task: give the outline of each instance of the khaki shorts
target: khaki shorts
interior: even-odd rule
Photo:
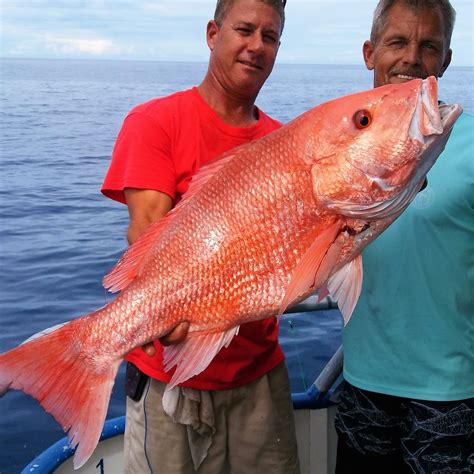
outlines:
[[[211,396],[214,409],[216,431],[207,455],[197,471],[195,471],[190,452],[186,426],[176,423],[164,412],[161,401],[165,387],[164,383],[151,379],[147,383],[142,398],[136,403],[127,397],[127,408],[125,438],[125,461],[124,472],[131,474],[153,473],[160,474],[184,474],[197,472],[201,474],[299,474],[299,468],[293,411],[286,366],[282,363],[262,377],[246,385],[234,389],[209,392]]]

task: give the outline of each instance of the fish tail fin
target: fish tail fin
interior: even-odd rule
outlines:
[[[9,351],[0,355],[0,396],[10,389],[21,390],[35,398],[47,412],[51,414],[67,433],[72,449],[77,447],[74,458],[74,466],[76,470],[87,461],[98,443],[104,422],[115,377],[121,360],[112,360],[112,355],[105,361],[92,352],[88,352],[82,347],[78,336],[76,320],[50,333],[28,341]]]

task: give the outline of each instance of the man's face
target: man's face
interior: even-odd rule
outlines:
[[[207,32],[207,41],[211,51],[210,72],[230,93],[240,96],[256,96],[273,68],[279,46],[281,26],[281,19],[277,11],[272,7],[258,0],[236,0],[227,13],[220,27],[213,21],[209,22]]]
[[[416,78],[425,78],[429,76],[441,77],[451,60],[451,51],[447,46],[444,33],[444,26],[439,9],[424,9],[418,12],[407,7],[402,3],[397,3],[389,10],[387,21],[375,45],[368,41],[364,42],[363,53],[367,68],[374,71],[374,87],[404,82]]]

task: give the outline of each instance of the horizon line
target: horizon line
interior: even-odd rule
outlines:
[[[0,60],[10,60],[53,61],[106,61],[129,62],[152,62],[177,63],[208,64],[208,61],[198,60],[193,60],[177,59],[173,60],[167,59],[147,59],[125,58],[103,58],[81,57],[44,57],[0,56]],[[306,65],[329,66],[359,66],[365,68],[365,65],[361,63],[343,62],[338,63],[318,62],[306,61],[308,62],[283,60],[279,62],[277,58],[275,65]],[[461,67],[474,69],[474,65],[461,64],[457,65],[450,65],[449,69]]]

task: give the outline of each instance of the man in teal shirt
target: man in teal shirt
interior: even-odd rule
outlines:
[[[364,251],[364,282],[359,302],[343,334],[345,384],[342,391],[336,426],[339,435],[337,472],[392,473],[472,472],[474,468],[474,180],[474,116],[464,113],[455,126],[444,152],[428,175],[428,186],[421,191],[405,213]],[[374,86],[407,81],[417,77],[442,76],[451,59],[450,42],[455,14],[448,0],[381,0],[375,12],[370,41],[363,43],[364,60],[369,70],[374,70]]]

